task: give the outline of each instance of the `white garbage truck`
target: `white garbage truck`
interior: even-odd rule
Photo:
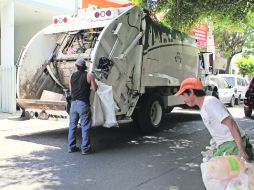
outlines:
[[[32,38],[22,52],[18,62],[17,83],[17,103],[26,115],[33,117],[47,118],[51,115],[50,111],[60,111],[65,109],[66,103],[62,93],[68,88],[68,82],[71,75],[75,70],[75,62],[77,58],[82,56],[87,60],[89,71],[93,73],[97,80],[106,84],[112,86],[114,102],[117,108],[115,112],[118,121],[131,119],[144,131],[148,132],[159,129],[165,113],[169,113],[175,107],[183,104],[181,98],[174,96],[180,85],[181,81],[190,76],[197,77],[203,80],[209,72],[209,61],[205,61],[203,54],[199,52],[194,38],[165,26],[158,22],[155,17],[148,11],[136,6],[121,8],[86,9],[75,15],[66,15],[54,17],[52,24],[39,32]]]

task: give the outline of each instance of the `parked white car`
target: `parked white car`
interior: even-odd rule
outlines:
[[[218,97],[222,103],[227,104],[232,107],[235,105],[235,96],[234,89],[229,85],[225,79],[217,75],[209,75],[207,79],[207,83],[209,87],[213,92],[213,95]]]
[[[235,103],[238,105],[240,102],[240,100],[243,100],[247,89],[248,84],[247,80],[242,77],[238,75],[232,74],[219,74],[217,75],[223,78],[227,81],[229,85],[233,87],[235,95]]]

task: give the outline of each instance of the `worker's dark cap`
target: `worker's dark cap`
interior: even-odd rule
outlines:
[[[86,67],[86,62],[84,58],[82,57],[81,57],[77,59],[75,64],[78,66],[84,67],[85,65]]]

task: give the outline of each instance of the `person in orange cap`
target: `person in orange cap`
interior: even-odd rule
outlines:
[[[183,100],[187,105],[191,107],[198,106],[200,110],[200,114],[204,123],[211,135],[214,140],[215,140],[217,149],[214,152],[213,156],[232,155],[238,155],[247,160],[254,160],[254,154],[252,146],[249,142],[249,140],[242,129],[240,128],[227,109],[218,99],[212,96],[206,96],[203,87],[202,83],[199,79],[195,78],[188,78],[181,82],[179,91],[174,96],[182,96]]]

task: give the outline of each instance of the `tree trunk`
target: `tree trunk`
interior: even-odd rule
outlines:
[[[227,73],[228,75],[229,71],[230,65],[232,58],[232,56],[228,58],[227,61],[225,73]]]

